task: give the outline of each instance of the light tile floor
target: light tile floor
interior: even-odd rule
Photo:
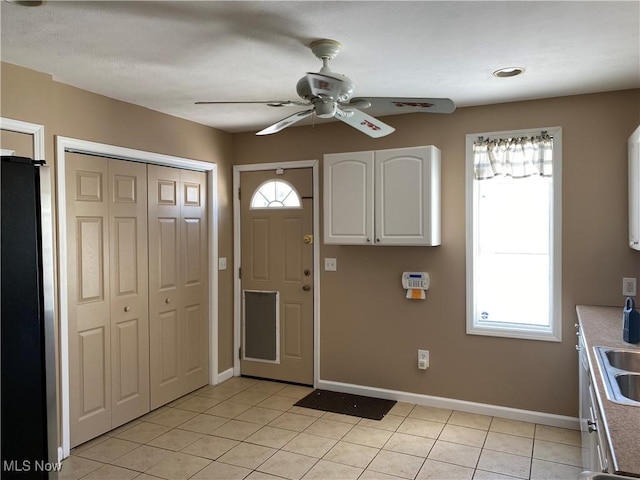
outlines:
[[[560,480],[575,480],[581,470],[580,434],[576,431],[462,412],[398,402],[382,421],[377,421],[296,407],[294,403],[311,392],[311,388],[245,378],[232,378],[217,386],[207,386],[74,449],[63,463],[60,479],[138,479],[323,479],[499,480],[503,479]]]

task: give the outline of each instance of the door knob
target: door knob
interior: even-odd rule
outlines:
[[[311,290],[311,286],[308,284],[304,284],[302,288],[305,291],[309,291]]]
[[[125,306],[124,308],[124,312],[128,312],[130,311],[130,307],[129,306]]]
[[[166,304],[172,303],[171,302],[170,298],[166,298],[165,301]]]
[[[313,242],[313,235],[304,235],[303,240],[304,243],[307,244],[312,244]]]
[[[305,269],[303,273],[304,273],[305,276],[310,276],[311,272],[310,269]]]

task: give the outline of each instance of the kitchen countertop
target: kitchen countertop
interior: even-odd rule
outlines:
[[[587,347],[589,363],[596,389],[596,395],[604,421],[605,430],[612,450],[614,471],[618,474],[640,477],[640,406],[624,405],[612,402],[607,398],[603,379],[593,346],[616,347],[631,350],[640,350],[640,346],[624,342],[622,338],[622,315],[623,307],[584,306],[579,304],[576,309],[583,339]]]

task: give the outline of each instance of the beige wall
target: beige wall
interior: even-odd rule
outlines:
[[[232,174],[232,135],[215,129],[92,93],[53,81],[50,76],[2,62],[1,67],[1,117],[45,125],[45,148],[47,164],[55,166],[54,139],[56,135],[216,163],[218,167],[219,215],[219,256],[232,257],[232,221],[229,196]],[[232,367],[233,324],[232,283],[232,270],[221,271],[219,277],[220,289],[218,309],[219,319],[219,345],[218,356],[220,372]],[[3,147],[17,149],[16,134],[3,133],[1,138]]]
[[[577,415],[577,375],[574,326],[576,304],[622,305],[621,277],[640,277],[640,255],[627,247],[626,139],[640,122],[640,91],[636,90],[459,109],[452,115],[405,115],[386,119],[398,130],[392,135],[374,141],[341,123],[291,128],[271,137],[256,137],[250,133],[233,135],[54,82],[50,76],[2,63],[1,116],[45,125],[47,161],[53,165],[54,134],[218,163],[219,169],[219,255],[232,264],[232,216],[231,187],[232,163],[239,164],[317,159],[328,153],[434,144],[442,150],[442,245],[438,247],[366,247],[321,245],[321,256],[338,258],[338,271],[321,273],[321,379],[330,380],[573,416]],[[563,343],[554,343],[473,336],[465,334],[465,228],[464,153],[465,134],[551,126],[563,126]],[[219,275],[219,372],[233,367],[232,272],[230,268]],[[404,270],[427,270],[433,283],[424,302],[406,302],[398,277]],[[431,350],[431,368],[425,372],[416,369],[416,349],[425,348]]]
[[[340,123],[291,128],[269,138],[245,134],[234,135],[234,164],[319,159],[328,153],[436,144],[442,151],[442,246],[436,247],[321,246],[321,257],[337,257],[338,271],[321,273],[321,379],[445,397],[572,416],[577,416],[577,359],[575,347],[575,304],[624,305],[621,288],[622,276],[638,277],[640,255],[627,247],[627,138],[640,123],[640,90],[625,91],[458,109],[453,115],[414,114],[386,118],[398,131],[375,141]],[[563,280],[563,342],[557,343],[466,335],[465,330],[465,134],[553,126],[563,127],[563,243],[562,254]],[[429,271],[432,283],[425,302],[406,301],[399,282],[402,270]],[[431,351],[431,367],[426,371],[417,370],[417,348]]]

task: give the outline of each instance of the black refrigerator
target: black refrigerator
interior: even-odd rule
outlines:
[[[26,157],[1,156],[1,251],[1,316],[0,320],[1,362],[1,419],[1,451],[0,478],[5,479],[17,478],[24,479],[57,478],[58,462],[54,313],[53,258],[53,233],[50,172],[44,161],[35,161]]]

